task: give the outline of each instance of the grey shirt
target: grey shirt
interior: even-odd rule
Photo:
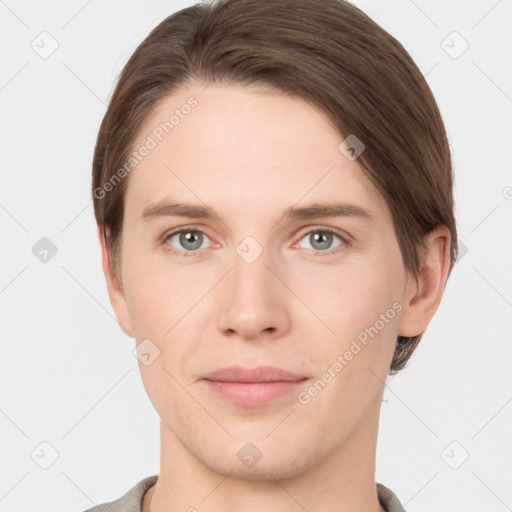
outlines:
[[[140,481],[123,496],[117,500],[100,505],[89,509],[84,512],[141,512],[144,495],[157,481],[159,475],[155,475],[146,478]],[[406,512],[397,497],[390,489],[377,482],[377,491],[380,504],[389,512]]]

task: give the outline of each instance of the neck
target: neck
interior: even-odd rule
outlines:
[[[240,478],[236,472],[237,466],[230,471],[218,472],[185,447],[163,421],[160,428],[161,436],[161,456],[160,473],[151,498],[150,512],[177,512],[187,511],[196,512],[207,508],[211,512],[235,512],[242,509],[246,512],[295,512],[299,507],[310,512],[386,512],[378,500],[375,479],[375,462],[380,404],[380,400],[369,411],[356,430],[339,446],[309,467],[293,468],[292,455],[287,462],[285,470],[281,471],[275,465],[270,469],[261,472],[257,478]]]

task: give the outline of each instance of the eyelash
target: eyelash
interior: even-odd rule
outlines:
[[[343,243],[335,248],[322,251],[310,249],[314,251],[313,257],[323,257],[332,255],[350,246],[351,244],[348,238],[332,228],[318,228],[318,227],[302,234],[299,240],[300,241],[306,236],[316,232],[332,234],[340,238]],[[194,232],[204,234],[205,236],[209,236],[199,229],[192,226],[187,226],[165,234],[162,238],[162,244],[165,250],[177,255],[185,257],[194,257],[198,255],[199,250],[189,251],[179,251],[167,243],[169,238],[177,234],[184,232]]]

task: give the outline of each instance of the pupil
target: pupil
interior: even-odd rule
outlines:
[[[328,246],[331,238],[333,236],[329,233],[324,233],[318,232],[313,235],[315,240],[315,244],[317,242],[319,242],[321,246],[323,244]],[[327,247],[323,247],[324,249]]]
[[[200,247],[201,243],[197,244],[197,240],[199,239],[199,235],[195,232],[187,232],[181,235],[184,238],[185,242],[192,245],[192,247],[188,247],[194,249]],[[186,246],[185,243],[184,246]]]

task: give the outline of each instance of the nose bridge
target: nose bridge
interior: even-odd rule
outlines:
[[[230,259],[232,269],[222,292],[220,320],[219,328],[238,332],[243,338],[252,338],[257,336],[264,330],[282,330],[288,316],[282,293],[276,278],[268,267],[273,267],[271,252],[253,236],[248,235],[235,247]]]
[[[236,294],[239,305],[245,301],[252,302],[254,307],[258,307],[254,301],[264,300],[268,302],[270,297],[266,296],[271,293],[268,281],[271,273],[267,267],[270,264],[269,259],[270,254],[263,240],[261,244],[254,236],[250,235],[244,238],[235,248],[235,252],[231,259],[233,269],[231,274],[231,292]]]

